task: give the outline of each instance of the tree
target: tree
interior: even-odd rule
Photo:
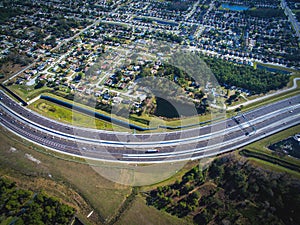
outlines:
[[[200,213],[196,215],[193,219],[196,224],[208,224],[212,218],[212,216],[208,213],[206,209],[203,209]]]
[[[45,83],[46,85],[46,80],[39,80],[37,84],[36,84],[34,88],[37,89],[44,87]]]
[[[223,166],[219,165],[218,164],[214,162],[209,169],[209,173],[210,177],[214,179],[215,178],[222,177],[224,173],[224,169]]]

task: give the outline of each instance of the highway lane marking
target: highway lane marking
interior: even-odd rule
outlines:
[[[179,151],[175,152],[175,155],[189,155],[197,153],[199,151],[203,152],[208,151],[210,151],[206,149],[218,148],[220,146],[225,146],[241,140],[245,140],[249,138],[248,136],[243,135],[243,136],[213,145],[207,146],[200,148],[189,150]],[[173,156],[169,156],[174,154],[174,152],[168,152],[164,153],[154,153],[150,155],[151,154],[123,154],[123,157],[126,158],[148,158],[154,156],[157,158],[167,157],[171,157]],[[300,119],[300,113],[298,114],[297,114],[288,118],[283,119],[267,126],[263,128],[257,130],[257,133],[261,133],[262,131],[267,129],[271,127],[273,127],[277,125],[281,125],[289,120],[294,119],[299,117]]]
[[[291,124],[286,124],[284,127],[273,130],[267,134],[264,134],[263,137],[258,136],[254,139],[249,141],[222,151],[220,151],[209,154],[199,156],[190,158],[172,159],[156,161],[123,161],[118,159],[114,159],[114,161],[111,157],[108,159],[91,157],[75,154],[55,149],[51,147],[46,146],[46,148],[52,150],[52,151],[62,153],[66,155],[87,159],[99,161],[112,162],[116,162],[130,164],[137,164],[142,163],[144,164],[151,163],[149,164],[158,163],[176,162],[183,161],[194,160],[206,157],[215,156],[213,155],[219,154],[230,151],[251,143],[264,137],[288,128],[296,125],[300,123],[297,119],[297,121]],[[32,140],[28,139],[27,138],[20,135],[14,131],[9,128],[6,128],[18,136],[21,137],[30,142],[32,142]],[[34,143],[40,146],[45,147],[39,143]],[[202,153],[204,152],[199,152]]]
[[[265,108],[283,103],[287,102],[288,100],[293,101],[296,99],[299,103],[297,96],[294,96],[289,98],[281,100],[277,102],[266,105],[244,113],[244,115],[249,115],[247,114],[253,113],[262,109]],[[58,121],[45,117],[44,117],[37,113],[29,109],[22,107],[23,110],[26,110],[32,114],[36,117],[44,120],[51,121],[54,123],[59,124],[63,126],[66,126],[66,124],[64,124]],[[202,128],[206,128],[210,126],[211,125],[209,125],[201,127],[193,128],[192,128],[188,130],[184,130],[171,132],[166,132],[169,134],[175,134],[180,133],[186,131],[191,131],[198,130]],[[87,128],[81,129],[83,128],[67,125],[73,129],[80,129],[85,132],[85,131],[89,130],[87,131],[97,132],[98,134],[99,130]],[[108,134],[112,133],[115,134],[120,134],[127,135],[131,133],[125,132],[105,131],[101,130],[101,134],[107,133]],[[4,93],[1,89],[0,92],[0,94],[2,94],[11,101],[14,102],[13,105],[17,106],[17,105],[12,98]],[[215,125],[226,122],[227,120],[223,121],[222,121],[214,123],[214,125]],[[165,132],[163,133],[154,133],[152,134],[157,134],[164,135],[167,133]],[[135,136],[146,135],[144,134],[135,134]]]
[[[152,147],[156,147],[156,145],[168,145],[172,144],[175,145],[179,145],[183,143],[191,143],[202,140],[209,139],[213,137],[218,136],[222,133],[224,135],[230,131],[239,131],[241,124],[238,124],[232,127],[223,130],[208,134],[195,137],[187,138],[183,139],[159,142],[150,142],[146,143],[134,142],[129,143],[127,142],[103,141],[99,140],[91,139],[59,132],[35,123],[17,114],[12,110],[5,105],[4,106],[0,101],[0,105],[6,109],[18,118],[18,117],[22,119],[30,125],[34,128],[39,130],[44,133],[45,131],[49,134],[57,136],[63,136],[67,139],[79,141],[79,140],[84,143],[98,143],[99,145],[106,146],[112,145],[113,146],[120,146],[118,147],[125,146],[136,147],[145,146],[145,148]],[[252,126],[256,125],[253,123],[258,123],[265,120],[266,116],[270,116],[279,114],[283,111],[287,111],[296,109],[296,108],[300,107],[300,103],[295,105],[289,106],[285,108],[277,110],[254,119],[250,120]],[[242,124],[246,124],[245,128],[251,127],[250,126],[247,121]]]

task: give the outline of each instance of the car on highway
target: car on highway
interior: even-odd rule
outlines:
[[[145,151],[146,154],[152,153],[156,153],[160,152],[156,149],[150,149]]]

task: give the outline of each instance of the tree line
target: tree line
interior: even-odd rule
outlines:
[[[67,205],[63,204],[57,199],[53,197],[50,197],[43,193],[34,193],[31,191],[20,189],[16,186],[16,183],[10,181],[4,178],[0,178],[0,221],[4,222],[4,224],[13,224],[17,225],[28,224],[33,224],[37,225],[42,224],[47,224],[51,225],[56,224],[64,224],[69,225],[74,216],[75,212],[73,208]]]

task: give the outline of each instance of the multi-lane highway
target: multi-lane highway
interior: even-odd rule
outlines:
[[[82,128],[76,127],[58,122],[42,116],[22,106],[7,96],[4,92],[0,91],[0,124],[14,133],[27,140],[52,150],[71,155],[98,160],[131,163],[152,163],[171,162],[183,160],[196,159],[219,154],[223,152],[230,151],[292,126],[299,124],[300,118],[300,95],[256,109],[232,118],[201,127],[171,132],[158,133],[133,134],[125,132],[116,132]]]

